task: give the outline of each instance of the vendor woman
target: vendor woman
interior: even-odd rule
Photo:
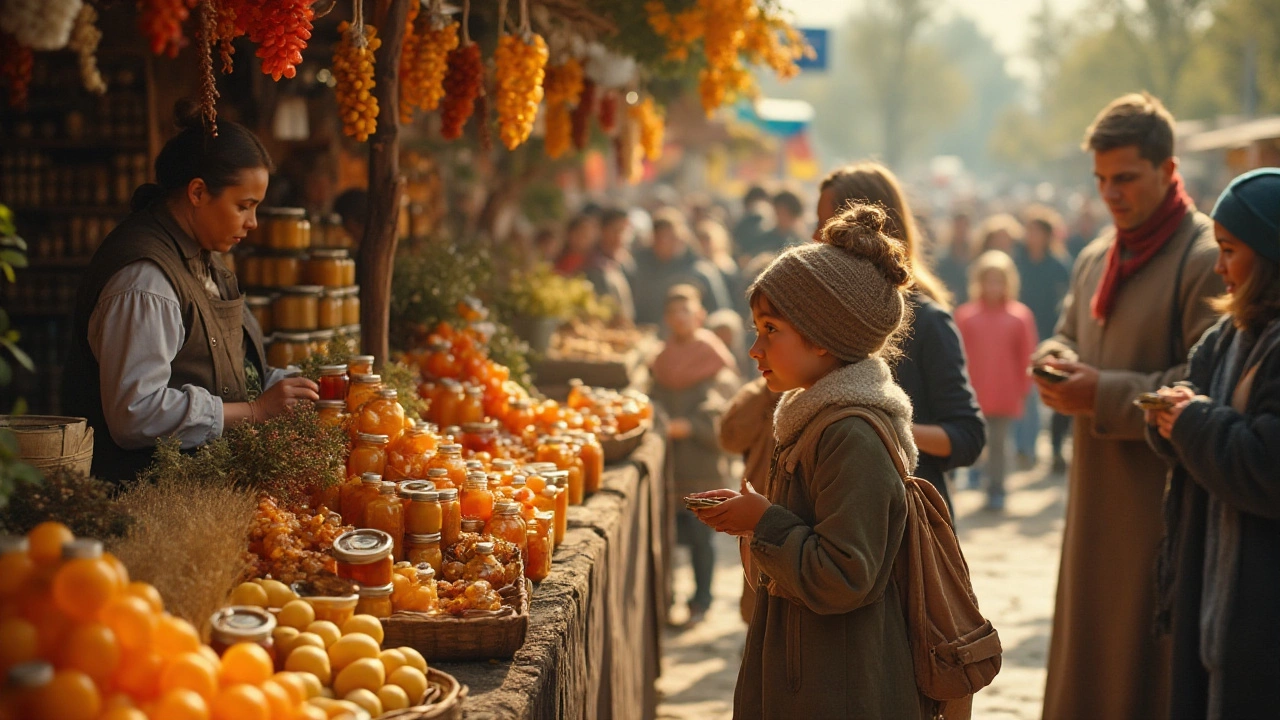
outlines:
[[[117,482],[131,480],[150,463],[158,440],[175,436],[184,450],[201,446],[236,424],[273,418],[299,400],[318,400],[316,384],[266,367],[261,329],[245,305],[235,278],[214,253],[228,252],[257,226],[256,211],[265,194],[273,162],[260,141],[244,126],[223,120],[215,137],[207,133],[195,104],[183,101],[176,110],[180,132],[165,144],[155,161],[155,182],[143,185],[133,193],[131,214],[105,238],[90,263],[78,293],[73,344],[64,382],[65,404],[72,413],[86,417],[95,431],[93,475]]]

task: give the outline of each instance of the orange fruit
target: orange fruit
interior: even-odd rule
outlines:
[[[83,622],[95,620],[102,609],[119,593],[123,586],[115,569],[103,559],[89,559],[83,558],[68,561],[58,569],[53,582],[53,597],[59,608],[72,617]]]
[[[163,600],[158,590],[153,586],[147,583],[139,581],[133,581],[128,584],[125,590],[125,594],[132,596],[138,597],[146,601],[155,614],[163,612],[164,608]]]
[[[159,654],[148,651],[125,651],[122,655],[119,667],[113,679],[117,688],[132,695],[136,699],[153,699],[159,694],[160,676],[164,666],[164,661]]]
[[[125,588],[130,585],[130,578],[127,568],[121,560],[109,552],[104,552],[102,558],[113,570],[119,579],[121,587]]]
[[[136,706],[132,697],[127,693],[120,691],[116,691],[109,694],[104,695],[102,703],[103,713],[119,708],[135,708]]]
[[[272,680],[289,694],[291,701],[296,705],[305,701],[308,697],[307,687],[301,678],[295,673],[281,671],[272,676]]]
[[[28,552],[12,552],[0,556],[0,598],[8,598],[16,595],[21,588],[25,586],[34,569],[34,562]]]
[[[130,707],[117,707],[108,710],[98,717],[97,720],[149,720],[146,714],[142,711],[136,708]]]
[[[243,642],[232,646],[223,653],[220,681],[223,686],[242,684],[258,685],[269,679],[273,673],[273,662],[269,654],[258,644]]]
[[[270,707],[266,696],[259,688],[245,684],[237,684],[224,689],[218,694],[210,705],[212,720],[271,720]]]
[[[160,699],[151,715],[151,720],[210,720],[210,709],[205,699],[197,693],[189,689],[178,688],[166,692]]]
[[[100,685],[111,679],[119,666],[121,658],[121,648],[114,634],[106,625],[97,622],[75,625],[65,638],[59,660],[59,667],[82,671]]]
[[[36,659],[38,650],[38,635],[36,625],[22,618],[14,617],[0,621],[0,671],[7,672],[8,668],[19,663]]]
[[[101,619],[116,635],[121,645],[125,648],[132,650],[150,649],[154,638],[157,619],[155,612],[145,599],[131,594],[126,594],[116,598],[105,607],[100,614]]]
[[[64,670],[56,672],[51,681],[37,692],[35,706],[42,710],[41,716],[43,720],[93,720],[100,714],[102,701],[98,690],[92,679],[83,673],[75,670]]]
[[[38,525],[28,533],[29,551],[32,560],[37,564],[51,565],[58,562],[61,558],[62,545],[75,540],[75,536],[68,527],[58,522],[48,521]]]
[[[212,700],[219,690],[217,667],[199,651],[178,656],[167,663],[160,676],[160,692],[165,693],[179,689],[186,689],[197,693],[207,701]]]
[[[189,652],[196,652],[202,644],[199,636],[194,627],[187,621],[166,613],[157,620],[153,646],[156,651],[164,658],[171,658]]]
[[[274,680],[268,680],[258,686],[267,699],[272,719],[287,720],[292,718],[295,713],[298,703],[294,701],[288,690]]]
[[[39,653],[42,657],[52,658],[57,657],[59,648],[74,623],[67,615],[59,610],[55,604],[47,600],[44,604],[32,608],[26,613],[26,617],[36,627]]]

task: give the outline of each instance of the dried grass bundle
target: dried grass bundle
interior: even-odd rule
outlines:
[[[245,555],[248,535],[257,504],[253,491],[227,484],[162,476],[155,483],[139,482],[119,498],[120,506],[134,521],[124,537],[111,543],[109,549],[127,565],[132,578],[153,584],[165,599],[167,609],[204,630],[211,615],[224,605],[230,591],[248,565]]]

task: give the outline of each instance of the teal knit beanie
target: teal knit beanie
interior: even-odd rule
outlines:
[[[1280,262],[1280,168],[1263,168],[1246,173],[1234,179],[1219,198],[1211,214],[1213,218],[1241,241],[1247,244],[1257,253],[1273,261]]]

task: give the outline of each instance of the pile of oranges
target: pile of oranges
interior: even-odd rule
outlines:
[[[0,671],[5,678],[0,694],[0,718],[55,720],[308,720],[327,717],[319,708],[309,708],[305,701],[312,696],[305,678],[293,673],[275,673],[270,659],[260,647],[234,645],[221,657],[203,643],[191,623],[165,612],[160,594],[149,584],[129,580],[127,569],[95,540],[76,539],[66,526],[48,521],[34,528],[26,537],[6,537],[0,547]]]

